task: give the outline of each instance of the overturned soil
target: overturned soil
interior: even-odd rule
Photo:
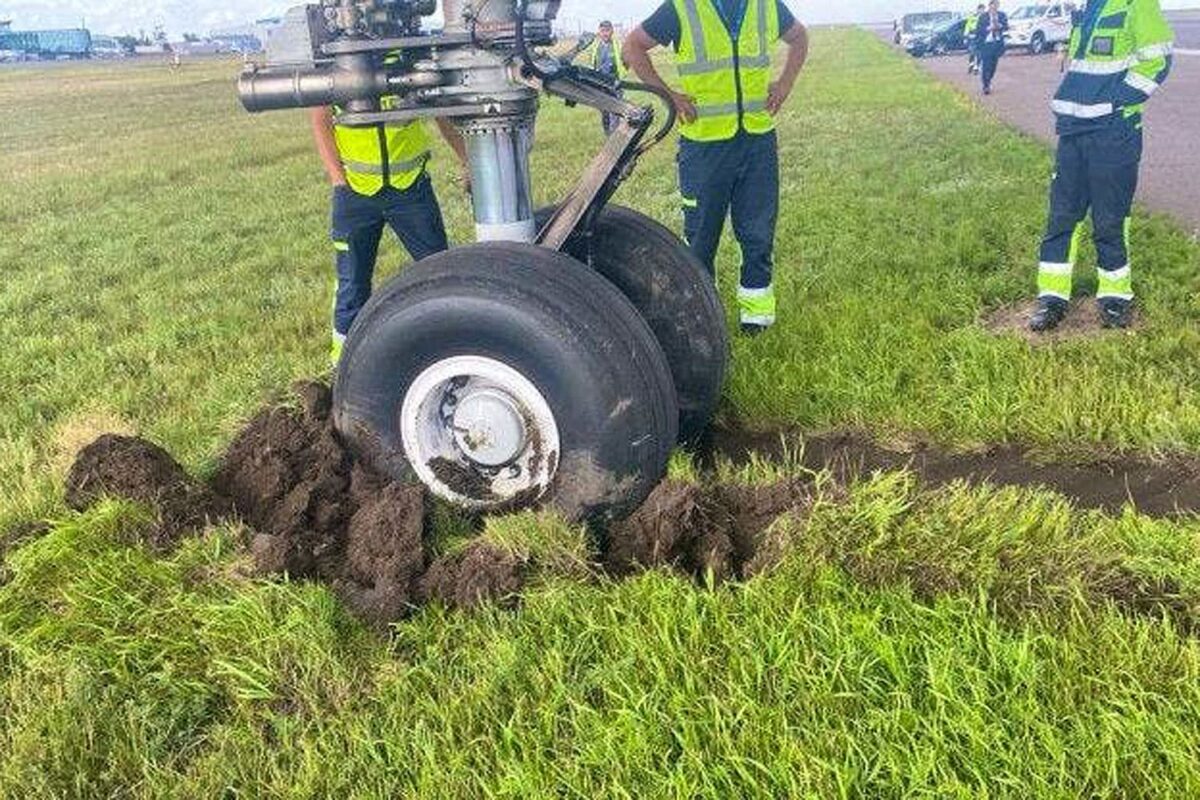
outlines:
[[[1017,445],[1003,445],[976,452],[960,453],[928,444],[918,444],[906,450],[888,449],[859,432],[837,432],[812,436],[795,429],[755,430],[732,426],[718,426],[711,431],[702,451],[702,461],[711,463],[718,455],[740,465],[748,462],[753,454],[772,461],[799,457],[803,466],[812,471],[830,470],[836,483],[844,485],[876,471],[912,470],[926,486],[935,487],[958,481],[1006,486],[1048,488],[1067,497],[1079,508],[1117,512],[1130,502],[1144,515],[1158,517],[1200,513],[1200,459],[1175,457],[1161,460],[1100,456],[1071,463],[1043,463]]]
[[[335,434],[330,417],[331,397],[327,386],[305,382],[294,387],[300,399],[300,409],[272,408],[254,417],[229,446],[214,477],[212,486],[219,495],[229,498],[242,518],[257,531],[252,546],[257,572],[265,575],[286,573],[293,577],[326,581],[353,610],[374,623],[400,619],[417,604],[436,600],[452,607],[465,607],[491,601],[506,601],[520,590],[524,565],[496,550],[475,545],[462,553],[435,559],[425,544],[430,510],[423,487],[390,482],[354,459]]]
[[[480,540],[440,557],[429,546],[432,507],[423,487],[392,482],[371,471],[344,447],[332,427],[330,389],[319,383],[297,384],[298,408],[268,408],[252,419],[230,444],[208,486],[193,479],[164,450],[142,439],[107,435],[81,450],[66,482],[67,501],[80,510],[106,495],[125,497],[155,507],[158,521],[145,536],[149,546],[161,551],[170,549],[181,536],[219,518],[238,517],[253,529],[251,549],[257,573],[321,581],[331,586],[353,611],[372,623],[391,623],[428,601],[463,609],[486,603],[515,605],[530,565],[511,553]],[[1015,446],[962,455],[923,444],[904,452],[886,448],[854,432],[805,437],[798,431],[757,431],[721,426],[712,431],[700,455],[708,466],[719,456],[743,464],[754,454],[766,459],[799,458],[805,468],[831,471],[836,488],[877,470],[911,469],[930,487],[961,480],[1020,486],[1045,486],[1064,494],[1080,507],[1115,511],[1131,500],[1146,515],[1200,512],[1200,462],[1184,460],[1165,462],[1107,459],[1089,463],[1048,465],[1035,462]],[[706,582],[745,579],[769,570],[782,559],[795,528],[783,520],[803,521],[815,500],[813,481],[791,477],[769,485],[717,485],[664,481],[633,515],[599,533],[602,565],[613,576],[662,567],[677,569]]]
[[[145,535],[146,543],[157,551],[169,550],[183,535],[202,528],[210,521],[229,516],[231,507],[229,503],[189,476],[173,457],[160,447],[143,439],[109,434],[101,437],[80,451],[66,478],[65,499],[68,506],[76,511],[85,509],[104,496],[122,497],[143,504],[156,510],[157,518]]]
[[[1128,335],[1140,327],[1142,317],[1135,312],[1134,324],[1130,330],[1118,331],[1105,329],[1100,322],[1094,298],[1079,297],[1071,301],[1067,315],[1056,330],[1044,333],[1035,333],[1028,328],[1029,322],[1038,307],[1038,301],[1033,299],[991,310],[981,317],[980,323],[985,330],[998,335],[1013,335],[1035,345],[1045,345],[1068,341],[1108,336]]]
[[[802,515],[812,507],[812,484],[795,478],[773,484],[707,487],[692,483],[665,480],[632,516],[609,527],[605,544],[605,567],[617,576],[642,569],[671,566],[696,576],[699,580],[716,582],[753,577],[774,567],[785,555],[785,533],[776,525],[784,516]]]

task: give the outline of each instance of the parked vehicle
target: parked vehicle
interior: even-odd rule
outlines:
[[[960,15],[950,11],[931,12],[907,14],[894,22],[894,43],[906,48],[914,37],[926,34],[937,26],[957,19]]]
[[[953,52],[966,51],[968,46],[965,34],[966,19],[960,19],[946,23],[943,23],[926,33],[917,35],[910,39],[906,47],[907,52],[914,57],[922,57],[930,55],[943,55]]]
[[[1071,35],[1073,6],[1065,3],[1054,3],[1023,6],[1009,15],[1008,48],[1025,48],[1034,56],[1053,50],[1057,45],[1068,43]]]

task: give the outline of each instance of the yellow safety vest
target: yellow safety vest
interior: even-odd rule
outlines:
[[[350,186],[358,195],[375,196],[387,186],[403,191],[411,187],[424,173],[426,163],[430,157],[430,144],[426,128],[422,122],[415,121],[399,125],[377,125],[366,127],[334,126],[336,144]],[[388,97],[383,100],[383,109],[391,108],[395,98]]]
[[[583,50],[584,63],[590,68],[598,70],[600,66],[599,60],[600,48],[600,40],[598,35],[589,46]],[[618,37],[614,36],[611,42],[613,49],[613,56],[617,72],[616,77],[623,81],[627,74],[627,68],[622,60],[622,44]]]
[[[680,21],[681,35],[676,60],[684,92],[695,99],[698,116],[694,122],[680,125],[680,133],[685,139],[701,142],[720,141],[733,138],[741,127],[750,133],[763,134],[775,129],[775,120],[766,110],[771,74],[771,47],[779,38],[778,8],[775,0],[748,0],[738,39],[734,41],[712,0],[673,0]]]

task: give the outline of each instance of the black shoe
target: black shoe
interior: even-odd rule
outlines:
[[[1105,298],[1098,300],[1098,307],[1101,325],[1106,329],[1127,329],[1131,326],[1133,318],[1133,302],[1117,298]]]
[[[991,95],[992,91],[990,87],[984,87],[983,90],[983,94],[986,95]]]
[[[769,329],[769,326],[751,323],[742,323],[740,326],[741,335],[753,338],[761,335]]]
[[[1040,299],[1038,308],[1029,321],[1029,329],[1036,333],[1043,333],[1052,331],[1058,327],[1065,318],[1069,304],[1056,298]]]

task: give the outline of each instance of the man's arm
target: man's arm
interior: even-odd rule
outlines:
[[[344,167],[339,154],[334,136],[332,112],[329,107],[318,107],[310,110],[310,119],[317,151],[323,167],[326,172],[330,182],[334,186],[343,186],[347,184],[347,180]]]
[[[471,193],[471,175],[468,155],[462,133],[446,118],[437,118],[436,123],[442,137],[455,154],[459,162],[460,168],[459,182],[464,191]]]
[[[694,122],[697,116],[694,99],[688,95],[674,91],[666,83],[656,69],[649,54],[658,44],[640,25],[626,38],[621,55],[625,62],[638,76],[643,83],[666,92],[670,95],[677,114],[686,123]]]
[[[1171,70],[1174,32],[1162,12],[1159,0],[1136,0],[1132,8],[1136,63],[1128,70],[1124,83],[1117,92],[1116,104],[1120,106],[1138,105],[1145,102],[1166,80]]]
[[[806,27],[797,20],[784,34],[782,38],[788,48],[787,60],[779,78],[770,85],[766,109],[773,115],[777,114],[790,96],[796,81],[807,60],[809,49],[809,37]]]

